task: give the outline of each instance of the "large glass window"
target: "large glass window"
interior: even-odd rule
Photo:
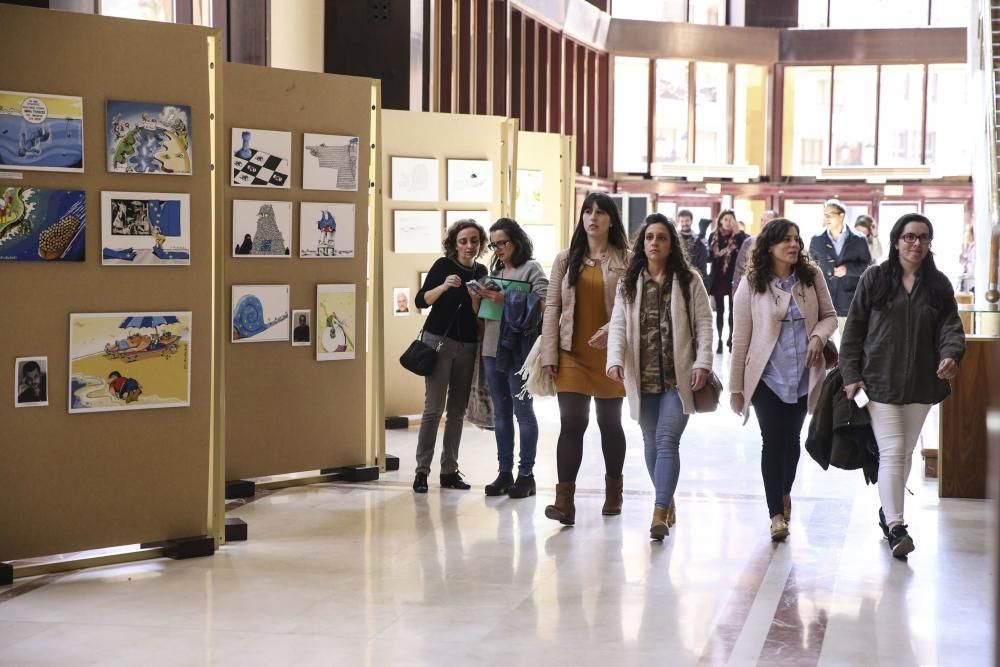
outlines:
[[[942,176],[957,175],[967,175],[971,173],[970,133],[969,128],[974,127],[966,101],[968,73],[965,64],[936,64],[928,67],[926,163],[934,167],[936,175]]]
[[[698,62],[695,67],[696,91],[696,121],[695,162],[702,164],[727,164],[728,140],[728,64],[722,63]]]
[[[956,285],[963,272],[963,267],[960,258],[965,236],[966,215],[965,204],[957,202],[945,202],[933,203],[927,202],[924,206],[924,214],[931,222],[934,227],[934,236],[932,249],[937,267],[951,279],[952,283]],[[888,239],[888,232],[883,235]]]
[[[877,68],[873,66],[847,66],[835,68],[834,73],[831,164],[845,166],[874,165],[876,125],[876,90]]]
[[[174,22],[174,5],[173,0],[100,0],[100,14],[107,16],[135,19],[149,20],[165,22]]]
[[[768,75],[766,67],[753,65],[735,65],[734,136],[734,164],[741,165],[756,164],[763,174],[765,169],[767,148],[766,134],[768,107],[767,103]]]
[[[614,0],[611,4],[611,15],[615,18],[656,21],[685,22],[686,18],[685,0]]]
[[[881,166],[916,165],[921,163],[923,124],[923,89],[924,67],[920,65],[903,65],[899,66],[882,66],[880,77],[879,146],[877,163]]]
[[[726,21],[726,4],[725,0],[690,0],[688,21],[691,23],[713,25],[725,25]]]
[[[798,0],[798,26],[801,28],[823,28],[827,27],[828,15],[828,0]]]
[[[946,0],[932,0],[930,18],[930,25],[936,27],[970,27],[972,23],[972,12],[971,14],[969,3],[965,2]]]
[[[649,60],[643,58],[615,57],[614,102],[614,142],[613,171],[626,173],[633,172],[644,173],[648,172],[648,130]]]
[[[689,63],[685,61],[659,60],[656,63],[656,89],[654,135],[654,161],[675,164],[688,162],[688,71]]]
[[[791,175],[819,175],[820,168],[827,164],[829,131],[831,68],[827,66],[810,67],[790,67],[785,69],[783,120],[783,163],[785,171]]]
[[[928,0],[831,0],[829,28],[902,28],[924,26],[928,25]],[[953,2],[957,0],[947,0]]]

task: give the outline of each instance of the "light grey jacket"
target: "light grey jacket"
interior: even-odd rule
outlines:
[[[670,316],[677,389],[685,414],[694,413],[694,400],[691,385],[692,370],[698,368],[711,371],[713,367],[712,340],[712,313],[706,289],[698,273],[694,270],[695,276],[690,285],[690,313],[686,304],[680,280],[673,280],[671,293]],[[631,417],[638,421],[640,397],[640,317],[643,283],[643,275],[639,276],[635,301],[628,303],[618,290],[609,329],[607,363],[607,371],[616,365],[624,368],[624,383]],[[692,327],[695,333],[695,340],[692,340]]]
[[[576,286],[569,287],[567,271],[569,250],[562,250],[554,260],[546,296],[546,304],[543,320],[541,340],[541,362],[543,366],[558,366],[558,349],[570,351],[572,346],[575,306]],[[613,310],[618,281],[624,276],[627,265],[627,252],[611,247],[601,265],[603,277],[606,310],[610,317]],[[601,329],[608,328],[606,323]]]
[[[503,276],[504,279],[522,281],[531,283],[533,291],[544,301],[548,284],[548,280],[540,263],[535,260],[529,260],[520,266],[513,269]],[[501,321],[486,319],[482,344],[482,356],[489,357],[496,357]],[[500,273],[493,273],[493,277],[498,277]]]

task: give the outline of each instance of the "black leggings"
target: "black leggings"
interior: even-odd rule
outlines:
[[[803,396],[794,404],[785,403],[761,380],[753,395],[752,402],[760,428],[762,437],[761,471],[770,518],[783,513],[783,496],[790,494],[796,474],[800,453],[800,435],[807,411],[807,397]]]
[[[724,317],[725,302],[727,295],[713,295],[715,305],[716,325],[718,332],[718,339],[721,341],[723,337]],[[733,310],[732,295],[728,294],[729,304],[728,314],[729,334],[730,342],[732,338],[733,322]]]
[[[570,482],[575,483],[583,455],[583,438],[589,423],[590,403],[591,397],[583,394],[567,392],[558,392],[558,399],[560,411],[561,427],[557,445],[557,463],[558,479],[560,483]],[[596,405],[596,411],[607,476],[618,477],[622,475],[626,451],[625,437],[621,422],[622,398],[594,398]]]

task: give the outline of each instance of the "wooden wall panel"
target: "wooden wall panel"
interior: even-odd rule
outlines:
[[[453,94],[454,61],[453,54],[454,43],[453,20],[453,0],[443,0],[439,3],[440,9],[438,24],[439,45],[438,54],[437,80],[438,84],[437,103],[430,108],[434,111],[451,112],[453,108]]]
[[[472,42],[475,25],[473,19],[473,6],[474,0],[460,0],[457,5],[458,47],[458,52],[456,72],[457,80],[457,98],[455,108],[459,113],[472,113],[473,66],[473,47]]]
[[[476,13],[474,34],[475,38],[475,69],[473,75],[473,80],[475,95],[474,113],[481,115],[491,114],[488,104],[492,72],[489,60],[490,49],[493,45],[489,29],[491,14],[490,0],[475,0]]]
[[[538,37],[536,53],[536,69],[537,73],[536,92],[536,102],[534,118],[534,126],[537,131],[546,131],[549,105],[549,81],[551,74],[548,43],[552,32],[539,23]]]
[[[549,61],[550,65],[549,86],[549,94],[548,98],[549,108],[547,127],[548,132],[557,133],[562,133],[563,107],[564,98],[562,89],[564,80],[563,67],[563,41],[559,33],[550,33],[549,46]]]
[[[524,24],[524,18],[520,12],[512,11],[510,27],[511,32],[510,47],[510,67],[509,71],[510,101],[508,116],[519,118],[524,116],[524,58],[523,54]]]
[[[586,93],[587,83],[587,49],[581,45],[573,43],[576,52],[575,111],[575,133],[577,140],[577,159],[576,163],[577,173],[580,173],[580,167],[586,163],[587,123],[588,114]]]
[[[611,112],[613,101],[610,85],[610,57],[606,54],[597,54],[597,92],[595,105],[597,118],[596,165],[597,174],[603,176],[610,175],[610,159],[612,147],[611,122]]]
[[[492,0],[493,22],[493,36],[492,45],[493,53],[492,76],[492,103],[491,114],[501,116],[507,116],[511,114],[510,104],[509,67],[510,51],[512,47],[512,37],[510,29],[510,10],[508,4],[503,0]]]
[[[534,20],[526,19],[524,31],[524,58],[522,67],[524,80],[522,113],[519,117],[523,128],[528,131],[533,131],[535,127],[535,111],[538,99],[537,90],[537,79],[539,72],[536,61],[538,25]]]
[[[254,477],[365,463],[366,373],[366,263],[369,201],[367,185],[371,151],[371,79],[248,66],[232,65],[225,69],[224,92],[227,102],[221,139],[229,156],[231,127],[292,131],[291,187],[287,189],[232,187],[226,178],[222,238],[227,249],[234,247],[231,222],[233,199],[292,201],[292,235],[289,259],[234,258],[226,253],[223,305],[226,314],[231,312],[231,286],[250,284],[290,284],[290,308],[312,311],[313,341],[309,347],[291,347],[290,342],[226,343],[226,480]],[[359,136],[358,192],[302,190],[303,136],[304,132]],[[300,202],[354,203],[356,211],[353,259],[298,259]],[[316,362],[315,335],[319,329],[315,309],[317,284],[355,284],[355,360]]]
[[[561,39],[563,59],[564,57],[562,131],[563,133],[573,135],[576,131],[576,68],[577,64],[575,44],[564,37]]]
[[[395,210],[441,210],[443,238],[445,210],[489,210],[491,220],[506,213],[502,184],[505,117],[387,111],[382,113],[382,164],[383,264],[382,287],[386,311],[384,316],[388,325],[384,328],[385,384],[385,412],[386,416],[419,415],[423,411],[424,379],[402,368],[397,360],[421,329],[425,318],[417,312],[407,317],[394,317],[392,313],[392,291],[394,287],[409,287],[414,298],[419,287],[419,273],[428,271],[440,254],[395,253],[393,220]],[[391,199],[392,156],[437,158],[439,162],[439,200],[435,202],[405,202]],[[493,194],[490,204],[447,201],[447,163],[448,159],[489,159],[494,167]]]
[[[606,102],[597,98],[597,52],[588,49],[587,54],[586,105],[587,119],[586,142],[586,164],[590,166],[592,174],[600,175],[596,159],[596,153],[598,134],[598,119],[601,113],[600,106]]]
[[[217,347],[212,337],[216,273],[213,242],[215,210],[211,114],[218,112],[209,91],[218,81],[223,55],[220,32],[210,29],[0,5],[0,25],[15,26],[18,39],[0,41],[0,60],[5,64],[4,89],[83,97],[85,173],[23,172],[23,179],[0,178],[0,186],[79,189],[87,195],[86,258],[85,262],[7,263],[1,269],[7,286],[0,337],[2,372],[10,379],[17,356],[48,356],[49,407],[15,409],[12,382],[0,382],[0,420],[3,424],[4,463],[0,468],[0,561],[89,549],[209,534],[210,466],[213,442],[212,414],[220,406],[212,390],[212,367]],[[71,313],[192,310],[190,408],[68,414],[69,318]],[[183,192],[191,194],[191,266],[103,267],[101,262],[101,191]],[[107,173],[106,169],[105,107],[108,99],[145,100],[191,106],[192,176]],[[169,49],[148,48],[150,44],[171,44]]]
[[[938,475],[939,497],[956,498],[987,498],[987,430],[986,417],[992,397],[1000,395],[1000,342],[996,339],[969,337],[958,377],[952,381],[952,395],[941,404],[940,426],[941,432]]]

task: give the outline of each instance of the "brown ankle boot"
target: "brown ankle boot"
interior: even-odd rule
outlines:
[[[606,516],[612,516],[621,514],[623,499],[623,476],[616,477],[605,475],[606,491],[606,499],[602,509],[602,514]]]
[[[669,527],[673,527],[676,523],[676,506],[675,502],[672,498],[670,504],[667,509],[666,522]]]
[[[575,506],[574,502],[575,490],[575,483],[567,482],[565,483],[557,483],[556,488],[556,499],[554,504],[546,506],[545,511],[545,516],[550,519],[558,521],[564,525],[574,525],[575,521]]]
[[[667,521],[668,512],[668,508],[662,508],[658,506],[654,508],[653,518],[650,529],[650,539],[661,541],[669,534],[669,529]]]

